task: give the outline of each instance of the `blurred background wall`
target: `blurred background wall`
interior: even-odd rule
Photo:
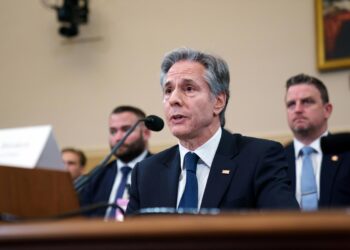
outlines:
[[[231,74],[231,97],[227,111],[227,128],[232,131],[254,136],[283,140],[289,139],[291,135],[287,126],[284,103],[284,85],[287,78],[301,72],[313,75],[323,80],[328,88],[335,109],[330,121],[331,131],[350,130],[350,98],[349,69],[319,73],[316,67],[315,0],[184,0],[90,0],[89,23],[80,27],[80,35],[70,40],[60,36],[57,31],[59,26],[56,11],[46,8],[41,0],[0,0],[0,128],[16,127],[51,124],[60,147],[73,146],[85,150],[90,156],[101,155],[108,151],[107,138],[108,134],[107,121],[110,112],[116,105],[127,104],[139,106],[149,114],[163,115],[161,91],[159,81],[160,63],[165,53],[177,47],[191,47],[219,55],[229,63]],[[166,129],[152,135],[151,146],[155,151],[177,142]],[[61,1],[45,1],[54,4]]]

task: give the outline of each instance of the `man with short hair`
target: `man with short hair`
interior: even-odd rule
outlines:
[[[86,164],[86,157],[83,151],[73,148],[63,148],[61,152],[62,158],[66,169],[69,171],[72,178],[74,180],[83,174],[84,169]]]
[[[80,196],[82,206],[104,202],[105,203],[115,203],[121,206],[125,206],[125,201],[128,201],[131,171],[137,162],[138,162],[151,155],[148,149],[148,142],[152,132],[141,122],[132,133],[127,138],[124,143],[115,154],[116,159],[103,168],[103,171],[92,177],[86,186],[82,191]],[[145,113],[138,108],[131,106],[119,106],[112,111],[109,117],[109,142],[111,149],[123,138],[126,133],[137,121],[146,117]],[[114,208],[110,207],[109,208],[96,210],[88,214],[91,216],[104,216],[110,218],[114,218],[117,212]],[[118,204],[119,200],[124,204]]]
[[[316,210],[320,208],[341,207],[350,205],[350,152],[338,154],[323,154],[320,143],[321,137],[328,135],[328,121],[334,108],[330,102],[327,89],[323,82],[315,77],[309,76],[305,74],[298,74],[287,80],[285,101],[286,107],[288,124],[294,136],[293,142],[286,146],[287,159],[289,163],[289,175],[292,182],[292,187],[298,202],[303,210]]]
[[[197,212],[201,209],[219,208],[224,210],[257,209],[297,209],[298,205],[293,195],[287,175],[287,166],[282,145],[276,142],[243,136],[239,134],[232,134],[223,128],[225,124],[225,112],[229,97],[229,71],[226,62],[218,57],[191,49],[182,48],[173,51],[166,55],[161,66],[161,85],[163,92],[163,103],[167,125],[174,136],[179,139],[179,144],[144,160],[135,166],[132,176],[132,183],[129,204],[127,210],[128,214],[136,213],[143,209],[159,207],[166,207],[180,211],[185,211],[189,210]]]

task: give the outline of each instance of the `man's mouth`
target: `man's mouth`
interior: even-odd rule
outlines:
[[[186,116],[180,115],[182,114],[178,114],[176,115],[172,115],[171,118],[172,119],[176,120],[184,118]]]
[[[172,115],[171,117],[171,121],[174,123],[181,123],[186,117],[186,116],[179,114],[175,114],[177,115]]]
[[[304,117],[298,117],[294,119],[294,122],[304,121],[307,119]]]

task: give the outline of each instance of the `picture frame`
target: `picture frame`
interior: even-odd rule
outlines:
[[[350,0],[315,0],[316,16],[316,32],[317,62],[317,66],[320,71],[350,68]]]

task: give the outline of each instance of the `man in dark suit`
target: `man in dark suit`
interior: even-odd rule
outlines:
[[[287,164],[284,157],[282,145],[275,142],[232,134],[223,128],[225,121],[224,113],[229,99],[229,71],[226,62],[220,58],[190,49],[178,49],[165,56],[161,68],[161,84],[163,91],[163,101],[167,125],[174,136],[179,139],[179,144],[151,157],[136,165],[133,171],[129,205],[126,213],[137,213],[140,209],[160,207],[166,207],[175,209],[197,211],[202,208],[241,209],[281,209],[298,208],[298,204],[293,196],[287,176]]]
[[[333,107],[329,100],[328,92],[326,86],[317,78],[303,74],[299,74],[292,77],[287,81],[286,88],[286,95],[285,99],[287,112],[287,118],[289,126],[294,136],[293,142],[286,146],[287,159],[289,163],[289,174],[295,196],[303,210],[316,210],[320,208],[342,207],[350,205],[350,152],[342,152],[338,154],[323,154],[320,142],[322,136],[327,136],[328,132],[328,120],[332,112]],[[304,169],[303,160],[303,148],[310,147],[312,151],[311,157],[313,180],[307,182],[307,184],[303,184],[303,173]],[[314,206],[310,208],[302,202],[305,192],[303,192],[303,185],[308,185],[312,182],[315,182],[315,201]]]
[[[142,122],[128,137],[120,149],[116,152],[115,156],[117,159],[111,162],[100,172],[92,177],[88,183],[81,192],[80,197],[82,207],[83,206],[104,202],[114,203],[118,194],[119,188],[121,194],[118,198],[123,204],[117,204],[126,207],[124,203],[128,201],[128,189],[131,177],[131,170],[135,165],[138,162],[149,156],[148,143],[151,133]],[[109,117],[109,144],[112,149],[124,136],[128,129],[134,125],[138,120],[146,117],[144,112],[138,108],[131,106],[119,106],[112,111]],[[114,217],[116,211],[110,207],[107,209],[98,209],[87,214],[90,216],[97,216]],[[126,185],[123,185],[123,175],[124,169],[128,170],[125,175]]]

